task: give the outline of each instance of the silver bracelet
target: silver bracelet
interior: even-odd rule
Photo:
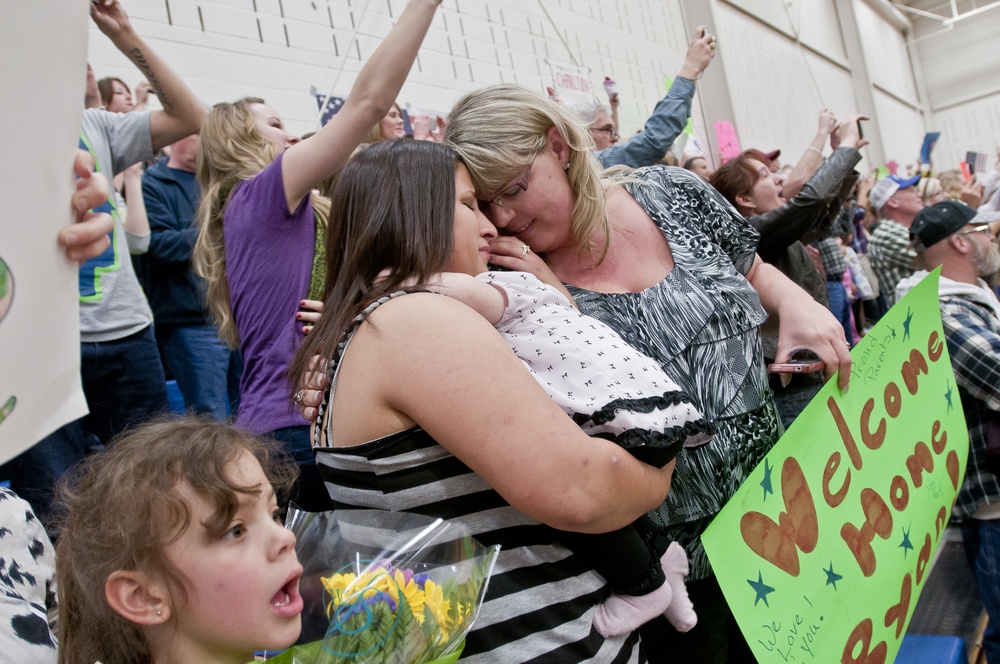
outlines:
[[[809,146],[806,151],[810,150],[814,151],[822,157],[823,157],[823,152],[819,149],[818,149],[813,146]]]

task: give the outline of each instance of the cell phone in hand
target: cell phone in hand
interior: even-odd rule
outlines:
[[[862,126],[862,121],[859,119],[857,122],[858,131],[860,140],[864,138],[864,134]]]
[[[825,365],[824,361],[805,359],[794,359],[784,363],[772,363],[767,366],[767,372],[772,373],[813,373],[825,371]]]

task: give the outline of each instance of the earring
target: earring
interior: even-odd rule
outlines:
[[[162,610],[158,609],[156,611],[156,616],[158,617],[162,617]]]
[[[568,171],[570,167],[570,162],[569,164],[568,162],[563,165],[563,169],[564,171]]]

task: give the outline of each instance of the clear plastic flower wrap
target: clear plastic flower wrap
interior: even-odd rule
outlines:
[[[465,637],[478,615],[499,548],[482,546],[459,525],[422,515],[371,510],[339,510],[334,512],[312,513],[291,509],[286,522],[297,537],[296,550],[304,571],[299,590],[304,600],[302,644],[266,661],[276,664],[424,664],[454,662],[461,652]]]

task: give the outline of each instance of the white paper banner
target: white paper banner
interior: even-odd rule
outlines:
[[[85,84],[89,3],[82,0],[48,0],[44,2],[21,2],[4,13],[0,26],[0,88],[6,94],[0,136],[5,158],[0,161],[0,200],[5,201],[0,217],[0,362],[0,461],[6,461],[60,426],[87,413],[79,376],[78,266],[66,258],[56,240],[57,230],[70,222],[69,202],[73,189],[72,163],[78,145]]]

